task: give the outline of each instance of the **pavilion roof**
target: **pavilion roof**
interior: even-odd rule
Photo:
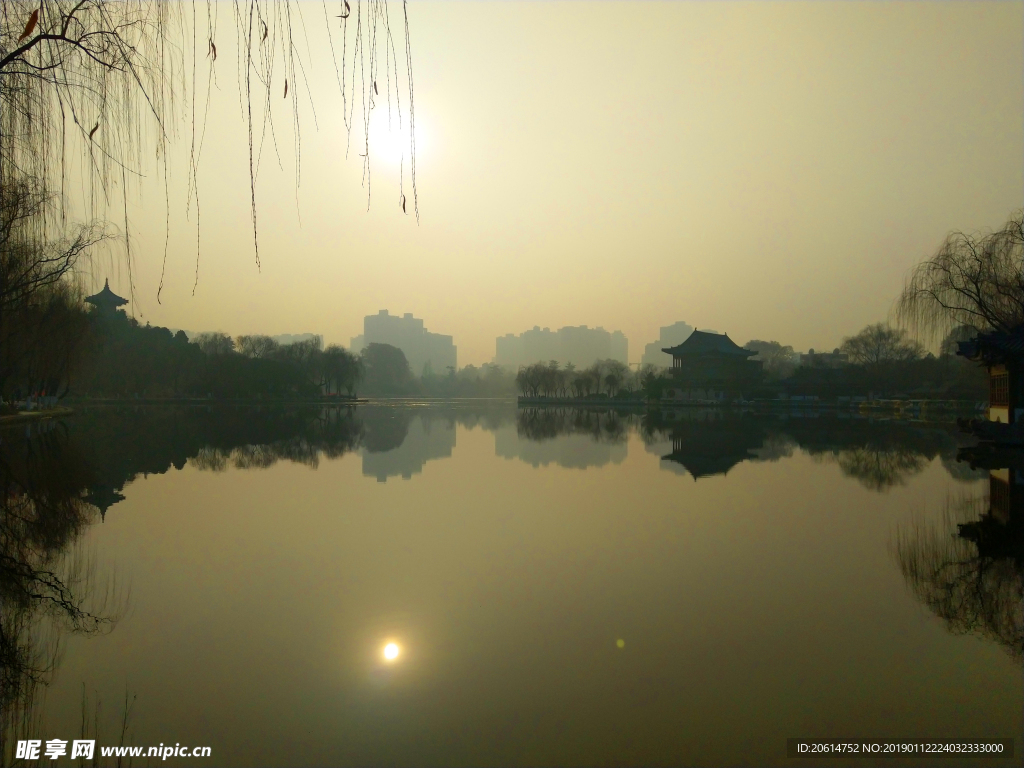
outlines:
[[[739,449],[726,453],[700,452],[692,449],[688,450],[684,448],[661,457],[661,461],[669,461],[677,463],[689,472],[695,481],[701,478],[718,474],[726,474],[735,466],[754,457],[751,453],[743,449]]]
[[[755,355],[758,353],[740,347],[726,335],[694,330],[685,341],[676,346],[661,350],[675,357],[700,356],[710,354],[716,355],[721,354],[747,358]]]
[[[1024,325],[1009,331],[993,331],[979,334],[976,338],[959,342],[956,354],[973,361],[988,363],[1001,363],[1011,359],[1024,360]]]
[[[85,298],[85,301],[95,306],[109,306],[116,307],[128,304],[128,300],[113,293],[109,288],[109,280],[105,280],[104,288],[98,293]]]

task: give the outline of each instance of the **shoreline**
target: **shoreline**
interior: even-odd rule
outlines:
[[[988,404],[961,400],[893,399],[860,400],[856,401],[848,399],[834,400],[774,399],[731,401],[705,400],[671,400],[649,401],[584,398],[539,398],[519,397],[516,404],[520,407],[564,407],[613,409],[618,408],[645,408],[649,410],[704,409],[711,408],[780,411],[810,411],[873,412],[942,411],[948,413],[971,414],[983,413]]]
[[[0,427],[12,426],[17,424],[53,418],[69,416],[74,414],[74,410],[63,406],[59,406],[51,409],[32,411],[22,411],[16,414],[12,414],[0,416]]]
[[[423,405],[447,403],[485,403],[515,405],[514,396],[498,397],[453,397],[449,398],[435,397],[400,396],[366,396],[349,399],[322,398],[318,399],[203,398],[69,398],[66,402],[82,408],[93,406],[163,406],[178,405],[201,406],[242,405],[277,407],[282,406],[319,406],[350,407],[358,405],[391,404]]]
[[[66,402],[82,407],[97,405],[218,405],[226,404],[235,405],[321,405],[350,406],[369,402],[367,398],[295,399],[228,398],[69,398]]]

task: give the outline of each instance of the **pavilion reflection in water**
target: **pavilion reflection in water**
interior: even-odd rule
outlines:
[[[718,474],[726,474],[737,465],[743,462],[756,459],[754,451],[762,446],[764,441],[763,436],[755,436],[749,432],[730,429],[712,429],[696,430],[692,429],[684,432],[674,432],[672,436],[672,452],[661,457],[662,461],[673,462],[683,467],[695,480]]]
[[[687,411],[682,416],[678,413],[650,418],[646,426],[650,432],[663,435],[671,440],[671,452],[660,457],[661,461],[676,465],[696,479],[726,473],[743,461],[760,460],[758,452],[763,447],[768,436],[767,431],[761,421],[748,414],[723,415],[722,411]]]
[[[989,509],[978,521],[958,524],[958,532],[960,536],[974,543],[978,550],[979,557],[996,559],[1007,558],[1014,560],[1019,568],[1024,565],[1024,463],[1020,466],[990,469],[989,484]]]

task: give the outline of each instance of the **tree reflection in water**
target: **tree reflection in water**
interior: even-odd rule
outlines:
[[[682,409],[644,413],[597,406],[591,408],[539,407],[514,410],[487,405],[443,405],[427,407],[375,406],[356,409],[265,409],[256,413],[242,409],[178,409],[176,417],[151,414],[122,415],[122,430],[138,436],[128,440],[152,458],[150,472],[186,464],[208,471],[265,468],[285,460],[316,468],[321,458],[335,458],[358,448],[371,455],[394,452],[409,441],[411,424],[417,418],[426,430],[439,419],[454,438],[453,425],[498,431],[513,418],[519,439],[544,444],[561,437],[585,437],[602,446],[625,446],[631,433],[638,433],[649,448],[663,458],[663,467],[698,478],[725,473],[742,462],[773,461],[790,456],[797,448],[819,461],[837,464],[843,473],[876,492],[903,485],[938,457],[955,478],[968,481],[977,477],[976,471],[955,460],[960,438],[954,424],[924,424],[824,414],[812,418],[719,409]],[[419,466],[428,459],[451,455],[428,442],[410,449],[424,454],[406,458]],[[113,498],[129,476],[96,492],[98,498]]]
[[[19,738],[39,738],[34,705],[39,689],[48,683],[59,663],[62,639],[69,633],[94,634],[112,629],[125,606],[115,582],[97,583],[94,564],[84,555],[79,540],[89,525],[101,521],[109,507],[124,499],[121,492],[136,476],[182,468],[190,461],[202,469],[264,468],[284,459],[316,468],[321,457],[336,458],[358,447],[363,428],[351,409],[139,408],[85,408],[65,424],[48,421],[0,431],[0,738],[0,764],[14,763],[13,746]]]
[[[835,461],[845,475],[856,478],[867,488],[877,491],[884,491],[891,487],[905,484],[910,477],[919,473],[930,463],[932,457],[905,446],[876,446],[866,445],[840,450],[833,453],[822,454],[822,456]]]
[[[836,463],[844,475],[857,479],[864,487],[880,492],[904,485],[912,477],[920,473],[937,457],[941,457],[944,464],[954,460],[962,437],[954,424],[922,424],[895,420],[847,419],[823,419],[791,420],[786,428],[804,450],[821,462]]]
[[[0,612],[0,757],[6,765],[13,761],[12,747],[18,738],[24,738],[33,724],[33,706],[39,687],[48,683],[59,662],[62,638],[66,633],[93,634],[113,628],[121,608],[115,584],[97,585],[93,565],[77,544],[84,530],[99,519],[98,509],[82,498],[93,479],[88,463],[62,426],[48,423],[0,432]]]
[[[217,472],[224,471],[230,465],[237,469],[266,469],[280,461],[288,461],[305,465],[312,469],[317,469],[321,456],[330,459],[337,458],[359,447],[364,435],[363,425],[355,416],[351,409],[325,409],[301,425],[299,433],[285,436],[259,443],[244,443],[233,447],[221,445],[203,445],[188,462],[198,469]]]
[[[1024,474],[1017,468],[990,470],[989,493],[984,495],[951,497],[947,501],[943,516],[937,524],[916,523],[896,533],[895,554],[901,570],[914,594],[956,633],[975,633],[1002,644],[1018,663],[1024,662]]]
[[[587,435],[597,442],[620,444],[626,442],[630,429],[639,426],[639,418],[634,414],[605,409],[553,408],[524,408],[517,411],[516,424],[518,436],[534,441],[541,441],[554,439],[560,436],[575,435]]]

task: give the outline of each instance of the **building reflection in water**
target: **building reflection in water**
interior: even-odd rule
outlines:
[[[983,445],[962,450],[959,457],[973,468],[986,468],[989,473],[988,494],[949,498],[941,523],[931,526],[920,524],[897,533],[895,557],[914,594],[956,633],[975,633],[997,641],[1019,662],[1024,662],[1024,451],[1002,450]]]
[[[658,434],[671,440],[671,451],[661,457],[662,467],[673,471],[689,473],[695,481],[703,477],[727,473],[741,462],[763,460],[756,452],[764,447],[768,434],[765,423],[751,414],[737,413],[707,409],[689,409],[650,414],[645,421],[645,429],[652,435]]]
[[[362,475],[375,477],[378,482],[386,482],[388,478],[399,476],[406,480],[421,472],[428,461],[450,457],[456,443],[456,420],[448,415],[437,416],[428,409],[377,408],[361,410],[360,417],[363,428],[362,453]]]

